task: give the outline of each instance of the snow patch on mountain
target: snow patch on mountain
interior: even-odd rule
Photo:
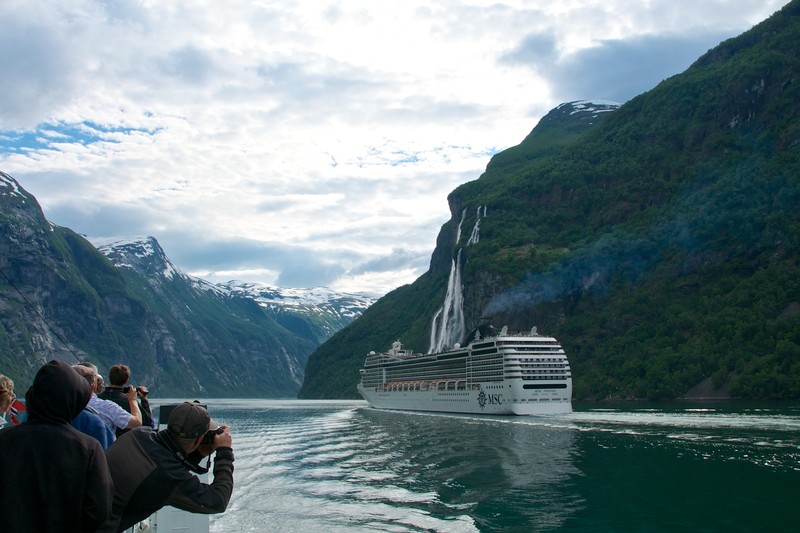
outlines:
[[[166,279],[171,279],[175,277],[189,278],[172,264],[155,238],[150,236],[133,236],[124,238],[104,239],[97,239],[92,241],[93,245],[102,253],[108,257],[115,265],[119,267],[135,269],[148,274],[159,274]]]
[[[561,104],[557,108],[558,110],[567,106],[573,108],[569,115],[574,115],[580,113],[587,113],[595,116],[600,113],[613,111],[620,107],[621,103],[604,100],[580,100]]]
[[[286,311],[298,314],[325,316],[352,320],[358,317],[380,297],[376,294],[366,293],[347,293],[337,292],[325,287],[299,288],[283,288],[257,283],[233,280],[223,284],[218,284],[183,273],[172,264],[155,238],[148,236],[132,236],[132,237],[108,239],[93,239],[92,244],[118,267],[134,269],[148,276],[159,276],[168,280],[178,276],[188,281],[195,289],[212,293],[221,298],[239,297],[252,299],[259,305],[277,312]]]
[[[24,194],[20,191],[20,187],[14,178],[4,172],[0,171],[0,194],[7,195],[11,197],[18,196],[23,199],[23,203],[25,198]]]
[[[218,286],[232,294],[250,298],[262,306],[273,309],[290,308],[296,311],[306,310],[323,314],[331,314],[351,318],[357,318],[373,303],[380,297],[370,293],[347,293],[337,292],[325,287],[299,288],[286,288],[276,287],[263,284],[233,280]]]

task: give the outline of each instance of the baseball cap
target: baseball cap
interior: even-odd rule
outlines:
[[[180,438],[196,438],[204,434],[210,430],[215,430],[220,426],[217,422],[211,419],[206,409],[196,401],[194,402],[186,401],[177,406],[170,412],[168,420],[168,428],[172,433]]]

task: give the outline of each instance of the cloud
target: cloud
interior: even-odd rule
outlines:
[[[278,286],[289,287],[298,287],[327,286],[343,274],[344,270],[341,265],[322,262],[314,259],[309,261],[305,261],[292,265],[292,268],[287,268],[282,270],[276,281]]]
[[[511,51],[506,53],[501,56],[501,61],[512,64],[527,65],[532,67],[540,71],[543,71],[554,66],[558,59],[557,39],[556,36],[549,34],[533,33],[524,37],[520,43]]]
[[[190,85],[201,85],[211,77],[217,69],[213,60],[208,54],[196,47],[191,45],[187,45],[175,50],[171,51],[165,58],[159,61],[159,65],[164,75],[169,77],[176,78]]]
[[[38,198],[48,219],[92,237],[153,235],[180,269],[206,273],[215,280],[226,275],[260,276],[250,281],[385,291],[419,277],[426,269],[440,227],[450,216],[446,197],[456,186],[479,177],[493,153],[520,142],[543,114],[564,101],[591,97],[623,101],[683,69],[722,38],[734,36],[785,4],[786,0],[660,0],[636,3],[613,1],[498,3],[491,0],[432,2],[409,0],[388,10],[375,2],[355,0],[344,3],[230,1],[190,3],[80,0],[0,1],[0,70],[0,167]]]
[[[3,10],[3,30],[0,34],[0,64],[4,73],[0,78],[0,128],[26,128],[36,125],[43,117],[47,117],[56,111],[65,100],[78,94],[79,86],[74,76],[76,66],[75,59],[62,44],[62,36],[38,22],[29,20],[17,11]]]
[[[727,32],[705,31],[700,33],[633,36],[625,39],[602,40],[592,46],[578,50],[564,57],[558,57],[555,38],[547,35],[529,35],[513,50],[502,57],[502,61],[511,64],[528,66],[548,78],[552,93],[558,95],[560,100],[567,101],[582,99],[601,99],[623,102],[652,88],[669,76],[682,72],[702,54],[730,36]]]
[[[330,285],[341,277],[355,278],[366,274],[377,275],[420,269],[426,266],[429,254],[422,254],[407,250],[395,249],[387,256],[382,255],[371,257],[343,249],[334,254],[336,261],[331,261],[331,254],[320,254],[314,247],[296,246],[245,240],[217,242],[198,242],[198,235],[166,234],[160,242],[166,253],[174,262],[184,265],[185,271],[219,282],[240,278],[239,273],[248,272],[251,277],[245,280],[268,282],[285,287],[308,287]],[[356,287],[352,290],[373,291],[375,287]],[[271,278],[267,281],[261,279],[264,275]]]
[[[421,254],[410,250],[397,248],[393,250],[389,255],[382,256],[365,262],[352,269],[349,273],[352,275],[360,275],[372,272],[389,272],[406,269],[413,269],[415,270],[427,265],[430,258],[430,254]]]

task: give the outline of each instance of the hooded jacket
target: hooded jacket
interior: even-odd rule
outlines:
[[[95,531],[111,513],[113,486],[103,450],[97,440],[74,429],[70,423],[86,406],[91,395],[88,382],[65,363],[53,360],[39,370],[27,395],[28,421],[22,425],[0,429],[0,477],[3,481],[3,490],[0,496],[0,516],[4,517],[3,530],[11,532],[72,532]]]

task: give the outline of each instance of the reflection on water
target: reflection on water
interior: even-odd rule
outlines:
[[[663,408],[583,408],[569,415],[549,417],[497,417],[391,412],[369,409],[364,402],[346,402],[216,400],[208,402],[214,418],[233,427],[236,461],[236,489],[227,513],[211,517],[212,531],[424,531],[658,531],[697,530],[716,531],[781,530],[792,523],[789,517],[800,481],[800,409]]]
[[[574,432],[561,428],[533,424],[522,418],[395,413],[362,409],[355,415],[366,431],[379,426],[384,437],[384,445],[396,454],[389,467],[398,480],[412,490],[428,489],[432,491],[438,504],[444,506],[462,520],[479,527],[491,524],[495,527],[528,524],[556,527],[571,513],[577,503],[576,498],[565,499],[558,488],[572,474],[578,473],[572,464]]]

